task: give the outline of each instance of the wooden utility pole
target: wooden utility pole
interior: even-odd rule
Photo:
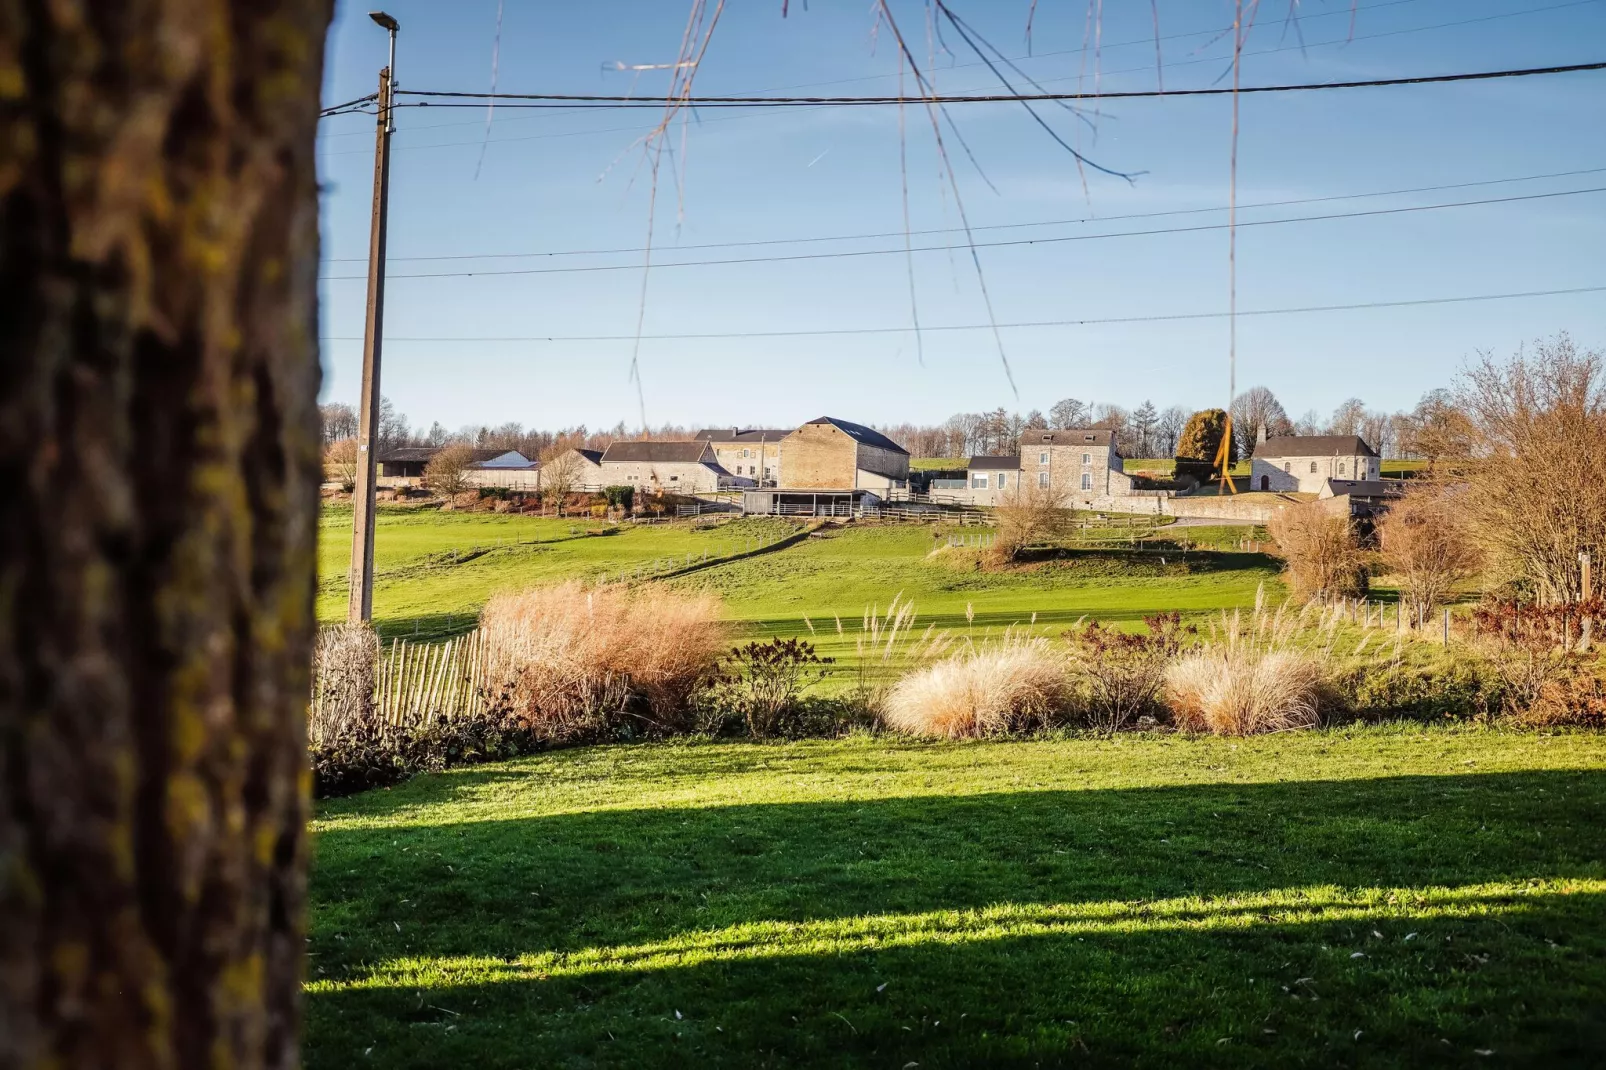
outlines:
[[[390,65],[380,71],[364,348],[358,435],[358,459],[354,493],[354,526],[349,578],[348,622],[369,621],[372,616],[373,573],[377,462],[375,442],[380,416],[380,385],[391,135],[394,129],[393,110],[395,43],[399,26],[392,17],[377,11],[370,16],[390,33]]]

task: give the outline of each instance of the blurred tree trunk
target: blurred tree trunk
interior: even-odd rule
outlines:
[[[319,448],[316,327],[317,211],[314,152],[328,0],[0,0],[0,713],[0,1066],[292,1066],[298,1059],[307,780],[303,739],[312,612]]]

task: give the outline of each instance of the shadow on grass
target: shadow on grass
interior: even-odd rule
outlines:
[[[876,1065],[962,1066],[1132,1062],[1416,1064],[1470,1059],[1472,1048],[1538,1053],[1580,1065],[1606,1041],[1599,995],[1606,983],[1606,906],[1595,893],[1522,895],[1529,880],[1606,880],[1606,773],[1550,771],[1465,776],[978,795],[595,812],[428,827],[338,828],[320,836],[314,884],[314,980],[360,983],[379,964],[422,959],[420,976],[311,996],[311,1064],[338,1065],[376,1044],[378,1065]],[[1349,896],[1360,917],[1316,914],[1292,924],[1279,906],[1240,928],[1018,932],[1006,918],[986,940],[848,941],[830,928],[868,915],[898,918],[1009,905],[1018,911],[1210,897],[1273,897],[1324,887],[1385,890]],[[464,955],[497,964],[593,957],[665,940],[687,945],[666,963],[636,968],[626,958],[590,972],[453,968],[432,977],[428,960]],[[808,945],[770,958],[696,951],[698,934],[824,925]],[[1386,890],[1486,887],[1458,914],[1436,915]],[[491,771],[453,776],[458,790],[495,782]]]

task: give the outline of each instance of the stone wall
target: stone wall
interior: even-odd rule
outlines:
[[[610,461],[601,465],[601,482],[605,485],[628,485],[674,493],[690,494],[709,493],[718,489],[718,477],[714,470],[699,462],[630,462]]]
[[[780,459],[780,486],[785,487],[808,488],[852,488],[857,470],[857,443],[845,433],[830,424],[812,424],[803,426],[783,440]]]

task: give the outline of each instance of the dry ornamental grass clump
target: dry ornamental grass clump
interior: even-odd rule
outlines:
[[[682,596],[655,589],[650,595],[617,585],[591,589],[575,582],[494,596],[480,618],[487,645],[488,676],[500,702],[518,719],[547,738],[566,738],[600,729],[629,712],[652,728],[666,731],[685,728],[691,696],[713,673],[726,644],[726,629],[719,619],[719,601],[709,596]]]
[[[885,701],[883,717],[890,728],[915,734],[960,738],[996,735],[1050,725],[1061,713],[1068,698],[1065,659],[1046,639],[1009,631],[1002,638],[983,642],[908,675],[896,683]]]
[[[1165,699],[1180,729],[1224,735],[1245,735],[1313,727],[1320,722],[1321,698],[1328,684],[1326,665],[1339,616],[1311,608],[1291,613],[1286,605],[1272,611],[1266,607],[1262,593],[1252,614],[1245,618],[1239,613],[1224,614],[1219,628],[1205,645],[1174,662],[1166,674]]]

